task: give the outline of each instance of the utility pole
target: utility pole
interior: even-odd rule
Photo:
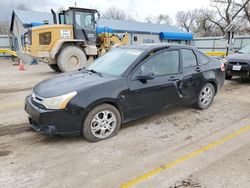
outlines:
[[[227,43],[226,50],[226,55],[228,55],[232,53],[233,53],[234,49],[234,37],[235,33],[240,27],[240,25],[234,23],[230,23],[226,29],[224,30],[227,32],[226,37],[228,41]]]

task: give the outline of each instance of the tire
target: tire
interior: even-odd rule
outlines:
[[[215,94],[215,90],[214,86],[210,83],[208,83],[204,85],[199,94],[198,98],[198,102],[196,104],[197,108],[204,110],[205,109],[209,108],[213,102]]]
[[[64,48],[63,48],[58,57],[57,62],[59,69],[63,72],[67,72],[77,70],[86,67],[87,63],[87,59],[85,53],[79,48],[75,46],[68,46]]]
[[[49,67],[56,72],[62,72],[58,66],[57,64],[49,64]]]
[[[91,142],[95,142],[107,139],[112,137],[116,135],[120,128],[121,124],[121,117],[119,111],[113,106],[109,104],[103,104],[93,108],[88,114],[85,119],[84,122],[82,129],[82,134],[87,140]],[[109,124],[108,121],[112,121]],[[107,118],[104,117],[106,116]]]
[[[225,77],[226,80],[231,80],[233,76],[226,74]]]

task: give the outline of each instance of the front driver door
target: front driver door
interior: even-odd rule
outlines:
[[[131,113],[131,119],[136,119],[153,113],[165,107],[165,106],[172,105],[178,103],[179,99],[179,95],[177,91],[176,83],[178,82],[179,78],[179,58],[180,60],[179,50],[161,50],[150,56],[145,61],[141,63],[132,75],[130,80],[128,82],[129,88],[129,92],[127,96],[128,106]],[[142,74],[153,73],[154,78],[150,80],[137,80],[136,76]]]

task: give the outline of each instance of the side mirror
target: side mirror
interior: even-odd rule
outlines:
[[[143,81],[150,80],[154,79],[154,74],[152,73],[142,73],[136,76],[135,77],[136,81],[137,80]]]

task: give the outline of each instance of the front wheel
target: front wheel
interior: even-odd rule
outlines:
[[[94,108],[90,111],[85,119],[82,130],[83,135],[88,141],[95,142],[110,138],[117,134],[117,133],[120,128],[121,123],[121,119],[119,111],[113,106],[109,104],[103,104]]]
[[[210,107],[213,102],[215,93],[215,89],[213,85],[210,83],[208,83],[204,85],[199,94],[198,101],[196,105],[198,108],[203,110],[204,109],[208,109],[206,108]]]
[[[49,64],[49,67],[56,72],[62,72],[58,66],[57,64]]]

